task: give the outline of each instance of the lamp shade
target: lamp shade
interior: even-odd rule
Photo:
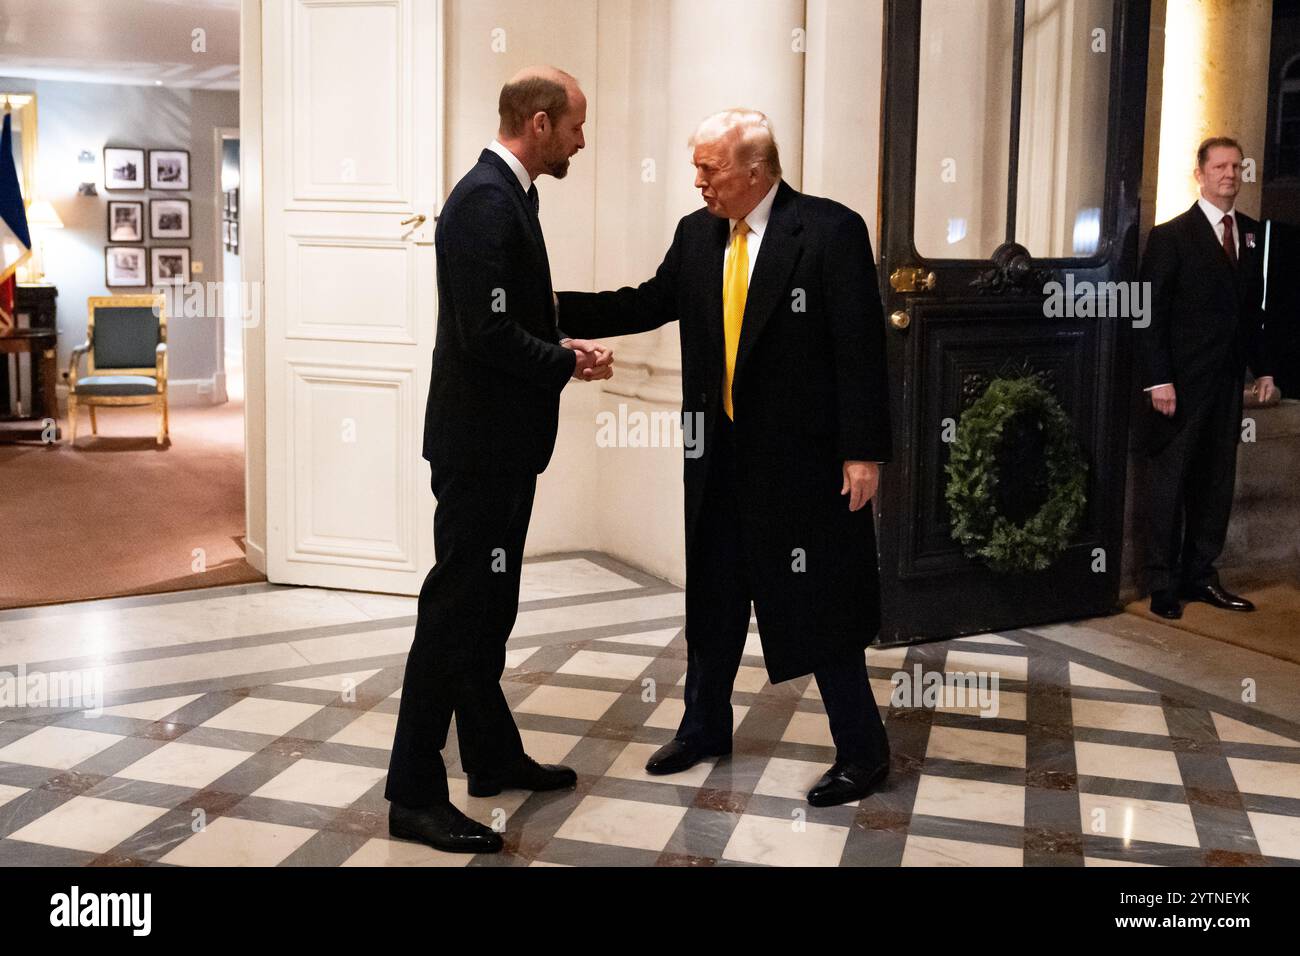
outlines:
[[[36,199],[28,207],[26,213],[29,227],[36,227],[60,229],[65,226],[49,201],[41,199]]]

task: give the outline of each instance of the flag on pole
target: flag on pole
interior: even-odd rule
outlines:
[[[6,110],[0,135],[0,333],[13,326],[12,315],[17,268],[30,257],[32,246],[23,199],[13,156],[11,114]]]

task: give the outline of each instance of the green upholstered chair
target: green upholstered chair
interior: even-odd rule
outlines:
[[[97,434],[96,408],[103,406],[154,405],[160,413],[156,441],[160,446],[168,439],[167,360],[165,296],[158,294],[137,294],[88,298],[88,318],[87,341],[72,351],[69,373],[68,412],[71,442],[75,445],[79,406],[84,405],[89,409],[92,434]],[[87,376],[78,378],[79,358],[87,355]]]

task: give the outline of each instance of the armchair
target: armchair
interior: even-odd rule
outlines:
[[[97,434],[96,408],[102,406],[152,405],[160,412],[156,443],[162,446],[169,436],[167,393],[167,357],[165,296],[158,294],[88,297],[88,324],[86,341],[72,351],[68,377],[68,409],[70,440],[75,446],[79,406],[86,405],[90,414],[92,434]],[[87,356],[87,376],[78,378],[78,365],[82,354]]]

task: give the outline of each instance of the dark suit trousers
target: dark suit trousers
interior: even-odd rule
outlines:
[[[686,595],[686,636],[688,656],[684,715],[676,736],[712,752],[730,750],[733,721],[731,697],[747,634],[752,600],[737,494],[738,481],[731,421],[720,413],[718,426],[706,451],[712,459],[694,544],[693,560],[688,563]],[[874,764],[888,760],[890,746],[871,692],[863,652],[855,649],[823,664],[813,672],[826,710],[838,759]]]
[[[1233,500],[1238,445],[1242,419],[1243,376],[1223,373],[1206,401],[1193,408],[1184,408],[1182,395],[1178,395],[1179,413],[1189,416],[1184,426],[1162,450],[1148,461],[1150,523],[1148,531],[1146,562],[1149,588],[1153,591],[1194,587],[1218,582],[1214,564],[1224,548]]]
[[[451,718],[455,715],[462,768],[468,773],[494,773],[507,767],[523,754],[522,742],[499,682],[505,665],[505,645],[517,615],[522,557],[536,483],[536,475],[448,473],[435,468],[431,485],[437,501],[434,522],[436,563],[424,581],[419,598],[415,635],[407,662],[385,794],[389,800],[414,808],[448,801],[446,770],[440,751],[445,747]]]

